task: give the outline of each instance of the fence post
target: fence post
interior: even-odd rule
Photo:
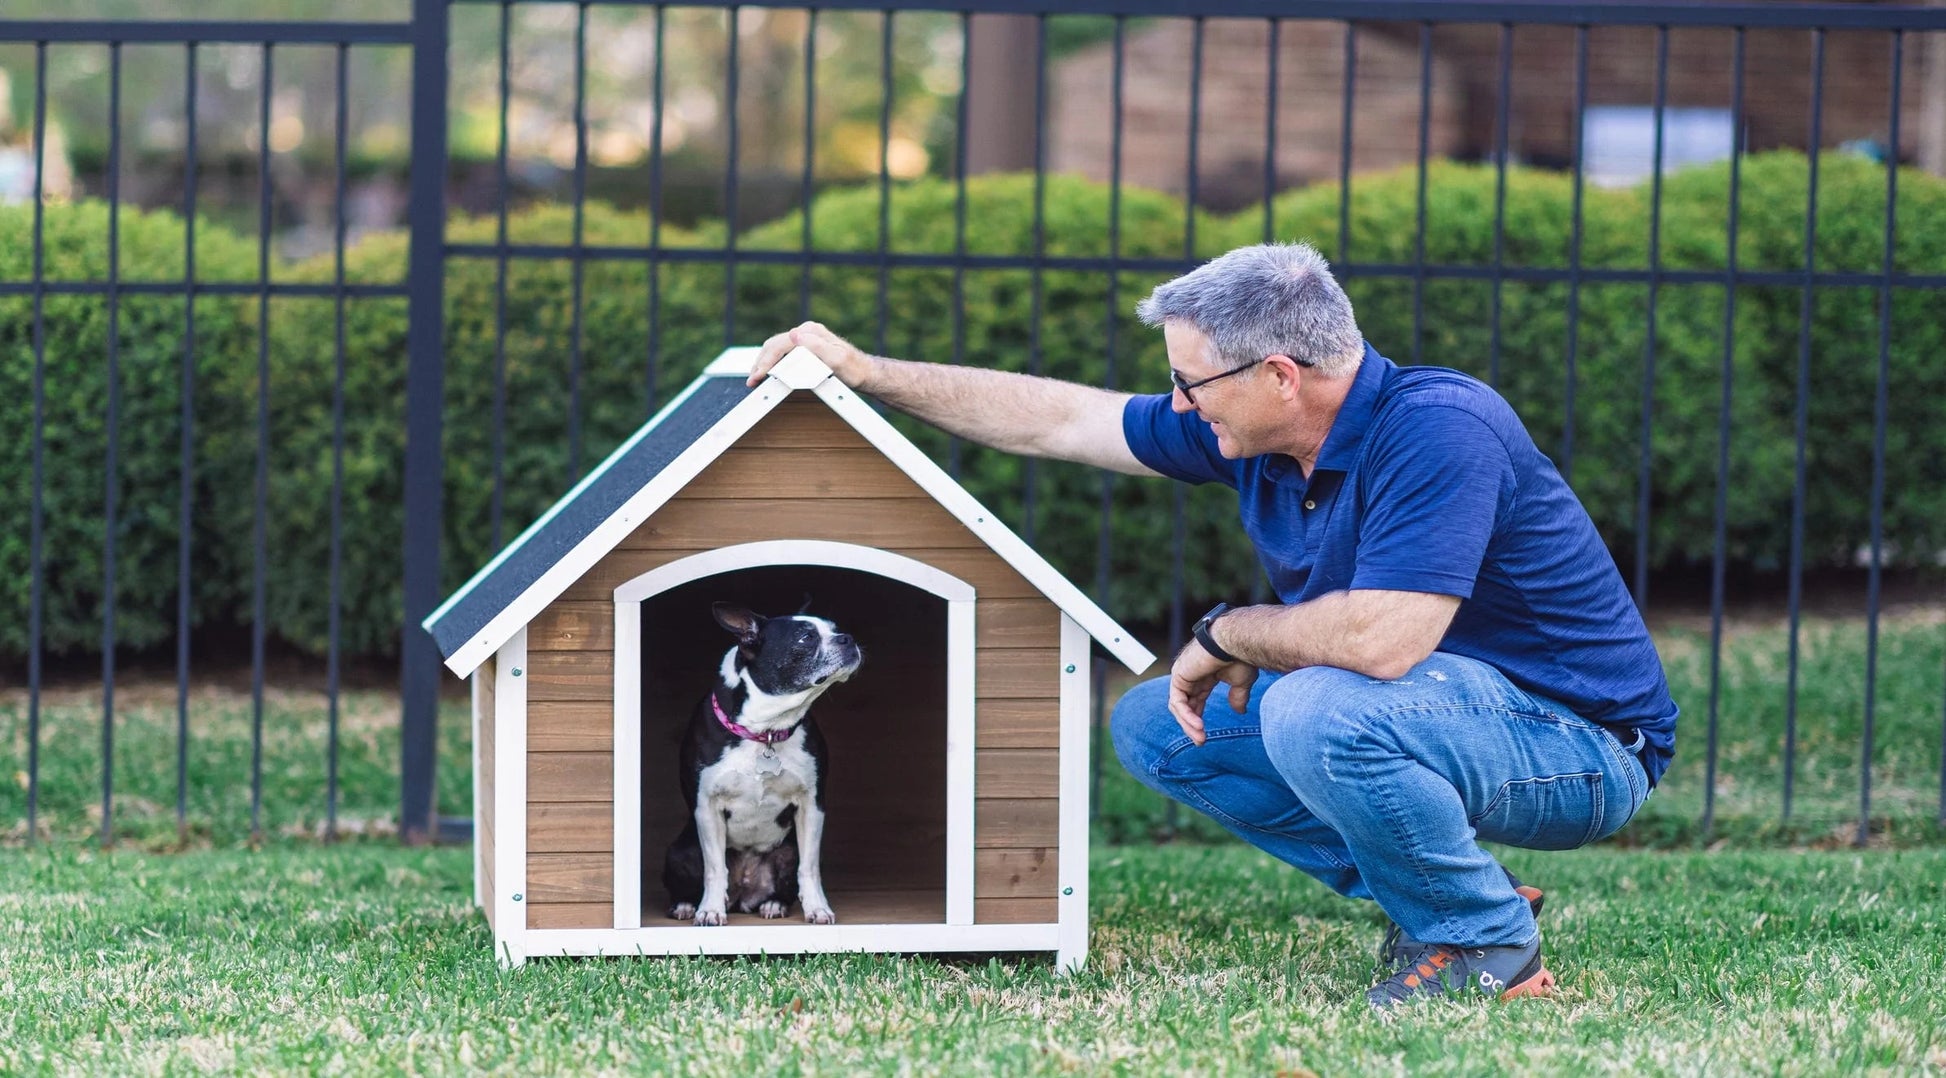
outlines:
[[[434,776],[437,745],[437,708],[441,665],[431,637],[419,625],[438,604],[442,501],[444,186],[447,158],[448,0],[413,0],[412,161],[410,180],[410,247],[407,285],[409,294],[403,545],[403,616],[401,651],[401,838],[408,843],[432,840],[437,834]]]

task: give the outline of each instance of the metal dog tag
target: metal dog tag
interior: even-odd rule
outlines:
[[[773,748],[765,747],[759,754],[756,764],[756,770],[759,775],[772,775],[781,774],[783,770],[783,763]]]

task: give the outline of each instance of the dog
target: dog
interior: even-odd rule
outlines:
[[[829,687],[853,675],[864,657],[857,643],[828,620],[802,614],[768,618],[720,601],[711,608],[716,622],[738,638],[722,659],[717,682],[692,713],[679,754],[678,783],[692,818],[666,852],[663,881],[670,897],[669,917],[702,926],[723,925],[730,910],[779,919],[799,899],[808,924],[832,924],[836,920],[822,886],[819,857],[824,827],[824,795],[827,766],[826,744],[808,709]]]

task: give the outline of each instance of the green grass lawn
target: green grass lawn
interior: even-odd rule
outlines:
[[[1857,623],[1811,623],[1805,634],[1794,818],[1781,822],[1784,632],[1771,626],[1737,631],[1725,651],[1716,831],[1700,832],[1708,636],[1667,630],[1660,642],[1685,719],[1679,761],[1623,841],[1563,854],[1505,851],[1511,868],[1549,891],[1545,948],[1564,988],[1559,1000],[1431,1007],[1386,1024],[1362,1004],[1379,927],[1375,908],[1341,899],[1183,813],[1177,844],[1147,845],[1166,820],[1163,803],[1106,761],[1094,858],[1092,961],[1083,975],[1059,979],[1044,956],[969,960],[832,955],[784,960],[537,960],[517,972],[499,969],[471,897],[469,850],[401,848],[381,837],[324,845],[328,720],[321,693],[274,690],[265,698],[261,849],[250,845],[251,704],[247,694],[199,684],[191,699],[187,835],[177,833],[174,686],[125,685],[116,698],[114,849],[99,850],[101,708],[94,689],[50,691],[40,709],[40,845],[26,848],[27,705],[20,691],[0,690],[0,826],[0,1074],[200,1071],[871,1073],[1607,1071],[1673,1073],[1946,1073],[1946,843],[1936,813],[1946,631],[1936,616],[1888,621],[1880,655],[1873,848],[1845,849],[1855,825],[1865,637]],[[385,837],[397,818],[397,710],[390,693],[347,693],[339,726],[341,833]],[[466,712],[457,702],[443,709],[439,798],[446,813],[470,807]]]
[[[206,1070],[329,1073],[461,1072],[790,1074],[1369,1073],[1946,1073],[1946,850],[1669,852],[1601,848],[1562,854],[1510,853],[1513,868],[1549,888],[1545,948],[1564,986],[1558,1000],[1432,1005],[1385,1023],[1361,1002],[1379,926],[1370,905],[1346,901],[1240,845],[1103,847],[1095,853],[1091,965],[1071,980],[1055,976],[1046,958],[811,957],[802,959],[536,960],[512,972],[494,964],[484,921],[471,908],[468,852],[366,841],[330,846],[279,841],[262,850],[204,850],[175,855],[74,846],[0,852],[0,1073],[170,1073]]]

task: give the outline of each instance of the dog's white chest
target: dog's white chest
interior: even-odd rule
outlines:
[[[717,762],[702,770],[700,792],[703,802],[726,818],[728,844],[734,848],[759,851],[771,849],[784,839],[790,822],[779,823],[779,817],[791,806],[810,801],[816,778],[815,763],[802,747],[802,734],[772,745],[744,741],[731,746]]]

